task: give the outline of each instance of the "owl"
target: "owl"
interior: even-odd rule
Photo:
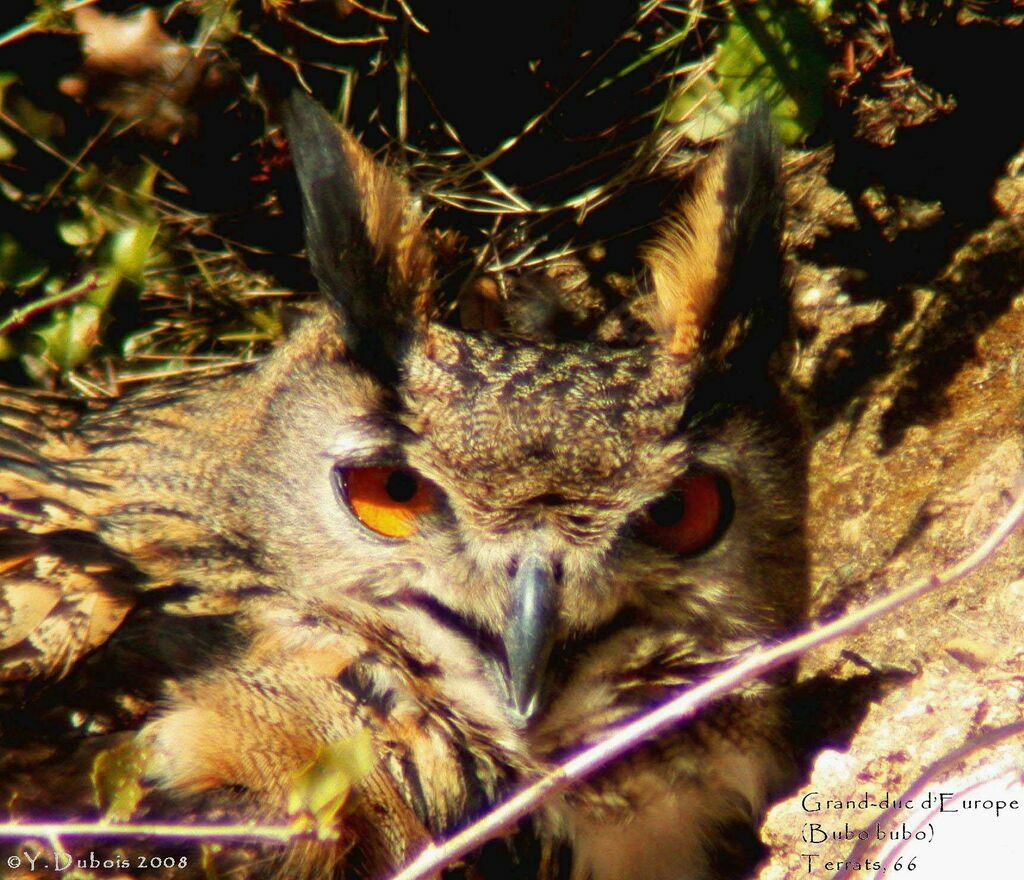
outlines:
[[[559,340],[556,321],[512,321],[481,331],[438,319],[434,240],[409,186],[305,95],[294,94],[281,111],[297,173],[309,262],[323,299],[273,354],[260,363],[98,404],[6,390],[0,398],[0,478],[4,529],[0,542],[0,675],[6,767],[22,805],[71,803],[85,795],[65,779],[72,760],[85,767],[102,743],[128,741],[144,756],[150,815],[282,819],[300,774],[336,743],[367,742],[369,758],[327,842],[303,842],[237,868],[243,876],[382,878],[546,769],[737,657],[800,624],[806,606],[805,443],[801,419],[785,388],[794,346],[780,256],[780,150],[764,109],[748,114],[677,192],[645,248],[632,310],[643,318],[638,334]],[[566,877],[575,880],[707,880],[742,877],[755,854],[758,815],[791,771],[782,676],[749,685],[543,806],[516,834],[541,855],[497,867],[486,857],[464,866],[472,876]]]

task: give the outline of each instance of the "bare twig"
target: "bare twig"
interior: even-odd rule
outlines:
[[[410,23],[418,30],[425,34],[429,34],[429,29],[415,16],[406,0],[397,0],[398,4],[403,11]]]
[[[13,311],[0,324],[0,337],[11,331],[19,328],[37,315],[50,309],[73,301],[85,296],[97,288],[97,282],[94,276],[76,285],[53,295],[41,298],[25,306]]]
[[[124,824],[107,821],[90,823],[0,823],[0,839],[10,839],[68,837],[156,837],[166,839],[211,840],[244,839],[287,843],[309,834],[308,824],[304,822],[294,822],[288,825],[274,826],[244,823],[232,825],[222,825]]]
[[[340,46],[355,45],[366,45],[382,43],[387,41],[387,36],[383,34],[370,35],[355,37],[341,37],[333,35],[309,25],[297,18],[290,16],[285,16],[285,20],[293,26],[302,31],[318,38],[332,45]]]
[[[1024,475],[1020,475],[1013,491],[1015,500],[1010,509],[982,544],[961,561],[940,572],[927,575],[894,592],[832,622],[819,626],[773,647],[754,651],[707,680],[621,727],[603,740],[572,757],[497,807],[479,820],[439,845],[431,844],[405,868],[393,876],[390,880],[422,880],[474,850],[538,808],[556,794],[579,782],[649,739],[693,716],[701,709],[738,687],[791,662],[808,651],[840,637],[854,634],[870,623],[932,591],[961,579],[983,564],[1018,526],[1024,517]]]
[[[376,19],[383,21],[392,22],[398,18],[394,15],[385,13],[362,4],[353,0],[349,0],[350,5]]]

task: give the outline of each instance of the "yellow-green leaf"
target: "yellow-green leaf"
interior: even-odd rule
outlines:
[[[8,162],[16,156],[17,152],[16,144],[0,132],[0,162]]]
[[[91,302],[80,302],[69,308],[55,309],[46,324],[34,330],[32,334],[35,342],[31,347],[32,353],[44,357],[64,371],[73,369],[85,361],[99,341],[102,321],[102,310]]]
[[[17,289],[29,288],[40,283],[47,274],[48,266],[25,248],[18,240],[8,233],[0,233],[0,287],[13,287]]]
[[[113,268],[105,268],[94,273],[92,281],[93,288],[85,294],[84,300],[102,311],[106,309],[121,284],[122,275]]]
[[[68,219],[58,222],[57,228],[61,238],[65,243],[73,247],[82,247],[96,242],[102,233],[94,227],[96,226],[83,219]]]
[[[311,819],[318,838],[333,837],[335,819],[347,800],[354,785],[370,773],[375,763],[371,738],[366,730],[323,747],[316,758],[296,776],[289,794],[288,813],[306,815]]]
[[[670,102],[667,117],[674,122],[701,126],[693,137],[701,140],[716,136],[757,99],[767,101],[784,142],[794,143],[811,134],[821,115],[827,75],[828,58],[815,19],[820,16],[819,8],[780,0],[764,0],[758,3],[735,2],[728,4],[729,18],[725,33],[718,45],[712,68],[705,67],[679,90]],[[713,113],[710,121],[703,113],[708,104],[710,94]]]
[[[116,822],[129,821],[144,793],[141,781],[144,768],[144,757],[131,739],[98,753],[93,762],[90,776],[96,805],[102,810],[106,819]]]
[[[149,251],[158,231],[158,225],[154,223],[147,223],[123,229],[113,234],[111,254],[113,266],[126,278],[136,283],[142,283],[143,272]]]

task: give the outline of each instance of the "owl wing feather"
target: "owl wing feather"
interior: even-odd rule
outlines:
[[[60,680],[85,656],[101,645],[117,630],[134,604],[134,584],[139,578],[133,567],[95,536],[95,521],[84,503],[99,487],[77,478],[64,464],[86,452],[83,441],[71,434],[85,409],[83,402],[53,394],[0,389],[0,693],[26,682]]]

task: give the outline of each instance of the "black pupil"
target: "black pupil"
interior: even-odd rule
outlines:
[[[668,527],[676,524],[682,519],[685,512],[685,503],[682,493],[678,491],[672,491],[649,508],[649,516],[656,525],[663,527]]]
[[[390,498],[396,502],[408,502],[415,496],[417,488],[417,479],[406,471],[394,471],[387,477],[386,490]]]

